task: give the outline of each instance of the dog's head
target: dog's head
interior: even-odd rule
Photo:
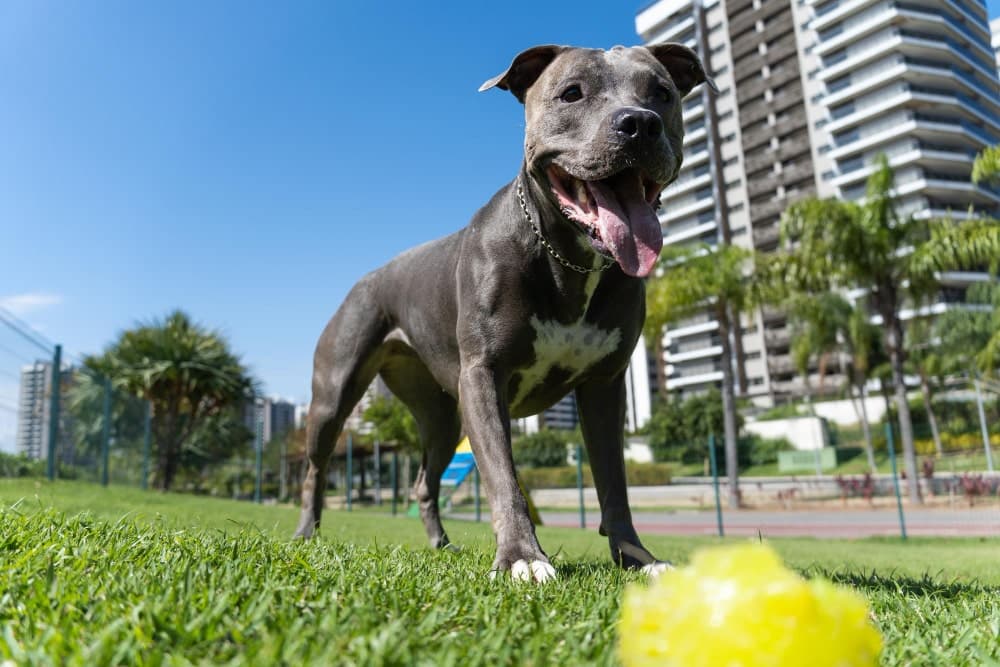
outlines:
[[[683,126],[681,116],[681,100],[694,86],[706,81],[714,88],[697,55],[684,45],[671,43],[632,48],[616,47],[608,51],[549,45],[533,47],[519,54],[506,71],[481,85],[480,91],[495,87],[511,91],[525,106],[526,120],[525,153],[529,174],[548,189],[549,196],[569,220],[575,223],[597,252],[612,256],[627,274],[643,278],[651,272],[662,245],[662,234],[655,210],[661,190],[676,178],[682,159]]]

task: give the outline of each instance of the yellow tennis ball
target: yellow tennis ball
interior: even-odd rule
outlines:
[[[619,654],[625,667],[794,667],[868,667],[877,665],[882,642],[879,632],[870,624],[867,603],[859,594],[821,579],[808,581],[784,567],[772,549],[759,543],[712,548],[695,553],[689,566],[666,572],[649,586],[629,585],[625,594],[619,629]]]

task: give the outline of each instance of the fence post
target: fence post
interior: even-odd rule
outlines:
[[[148,482],[151,451],[151,427],[152,403],[147,400],[144,423],[143,469],[142,467],[142,473],[141,488],[144,490],[148,489]]]
[[[893,430],[891,421],[888,421],[885,427],[887,439],[887,446],[890,460],[894,489],[896,498],[902,539],[906,540],[907,536],[898,478],[894,444]]]
[[[586,529],[586,518],[584,500],[583,475],[582,470],[582,447],[577,443],[576,448],[577,480],[579,503],[579,507],[580,529]]]
[[[475,520],[477,523],[481,521],[481,511],[480,488],[480,474],[477,465],[474,469],[474,496]]]
[[[709,437],[708,445],[711,473],[713,478],[714,494],[717,523],[717,530],[719,537],[724,537],[724,530],[721,507],[720,492],[720,486],[717,466],[716,445],[714,432]]]
[[[102,486],[107,486],[109,482],[109,461],[110,445],[111,423],[111,407],[112,391],[110,379],[104,376],[103,381],[104,398],[103,403],[102,444],[102,469],[101,482]]]
[[[255,475],[254,502],[258,503],[262,503],[262,466],[263,444],[263,413],[255,411],[255,436],[254,440],[255,448]],[[266,403],[261,409],[266,409]]]
[[[55,479],[57,470],[56,463],[56,456],[60,422],[61,382],[61,361],[62,347],[56,344],[52,364],[50,396],[50,409],[49,436],[47,458],[47,476],[50,481]]]
[[[391,477],[392,497],[391,501],[392,515],[396,517],[397,511],[398,489],[398,452],[394,449],[392,453],[391,468]]]
[[[347,511],[352,511],[352,480],[353,466],[352,455],[353,443],[352,434],[348,431],[347,438],[346,463],[346,480],[345,484],[346,494],[346,505]]]
[[[988,472],[993,472],[994,468],[989,434],[986,420],[979,376],[977,372],[974,379],[978,411],[983,442],[985,451]]]
[[[382,505],[381,492],[381,461],[380,442],[377,437],[374,442],[374,449],[373,454],[375,461],[375,465],[374,482],[376,503],[377,507]]]

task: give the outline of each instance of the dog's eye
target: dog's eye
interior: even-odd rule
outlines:
[[[673,93],[670,89],[663,85],[659,85],[656,89],[656,94],[659,99],[665,103],[669,103],[673,98]]]
[[[572,85],[565,89],[561,94],[559,99],[565,103],[572,103],[580,100],[584,96],[579,85]]]

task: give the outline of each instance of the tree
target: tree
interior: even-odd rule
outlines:
[[[713,389],[705,393],[695,395],[682,399],[676,395],[669,399],[658,401],[654,407],[650,419],[642,430],[649,438],[650,446],[656,459],[662,461],[672,461],[691,462],[703,460],[707,443],[707,435],[711,433],[720,433],[724,431],[724,415],[720,391]]]
[[[535,433],[519,436],[513,440],[513,455],[516,465],[530,467],[550,467],[567,465],[567,450],[572,431],[560,431],[553,429],[544,429]]]
[[[961,268],[972,268],[1000,262],[1000,224],[993,220],[977,219],[960,222],[948,219],[931,220],[897,215],[893,189],[893,174],[883,155],[868,181],[866,196],[862,202],[810,198],[792,205],[783,216],[781,224],[782,242],[791,249],[781,255],[786,280],[800,289],[819,291],[831,285],[840,288],[862,287],[869,291],[869,300],[881,322],[892,374],[910,499],[917,504],[921,502],[911,420],[904,379],[905,345],[903,322],[899,314],[905,303],[918,304],[939,291],[939,272]]]
[[[924,319],[920,319],[911,323],[908,333],[906,353],[912,367],[916,372],[920,380],[921,392],[937,456],[943,456],[943,448],[937,419],[933,409],[933,397],[930,383],[931,377],[940,377],[943,363],[942,358],[933,340],[931,323]]]
[[[218,451],[218,445],[227,443],[225,449],[232,450],[239,423],[238,409],[254,394],[255,382],[222,335],[195,323],[182,311],[174,311],[162,320],[155,320],[124,332],[101,356],[87,358],[86,365],[111,379],[113,386],[139,396],[152,404],[152,430],[157,460],[156,475],[159,488],[169,490],[185,455],[192,456],[195,462],[204,461],[205,454],[217,457],[231,453]]]
[[[1000,181],[1000,144],[983,149],[976,157],[973,165],[972,176],[973,183],[987,183]]]
[[[94,461],[100,456],[104,429],[104,403],[105,397],[104,378],[95,367],[95,358],[85,360],[81,369],[75,373],[73,382],[67,393],[68,409],[72,417],[73,438],[76,446],[73,454]],[[117,443],[125,442],[135,444],[141,443],[143,436],[146,404],[130,396],[124,397],[113,397],[111,405],[111,423],[110,433]]]
[[[968,289],[966,307],[952,309],[939,316],[933,327],[933,336],[940,340],[943,358],[941,362],[945,373],[960,374],[980,372],[993,373],[1000,364],[1000,284],[992,282],[973,285]]]
[[[841,293],[829,290],[817,293],[798,292],[789,296],[789,319],[792,330],[791,356],[804,381],[807,401],[812,401],[808,375],[811,357],[819,355],[818,372],[821,391],[831,357],[837,356],[846,381],[847,392],[863,429],[866,455],[870,469],[876,471],[873,444],[866,404],[866,388],[870,360],[874,353],[878,337],[877,330],[868,322],[867,313],[863,308],[849,302]]]
[[[660,339],[664,325],[708,308],[719,325],[720,345],[722,349],[721,368],[722,375],[721,390],[723,411],[726,472],[728,479],[728,503],[731,508],[739,508],[738,471],[738,417],[733,386],[734,356],[731,333],[739,334],[739,315],[750,311],[760,303],[760,293],[750,269],[755,255],[749,250],[730,245],[723,245],[713,248],[704,243],[685,246],[667,246],[661,254],[655,276],[647,285],[647,300],[646,339],[652,341]]]
[[[372,425],[371,437],[387,443],[394,443],[402,449],[411,452],[418,451],[419,445],[419,431],[415,420],[408,408],[396,396],[377,396],[363,412],[362,418]]]

